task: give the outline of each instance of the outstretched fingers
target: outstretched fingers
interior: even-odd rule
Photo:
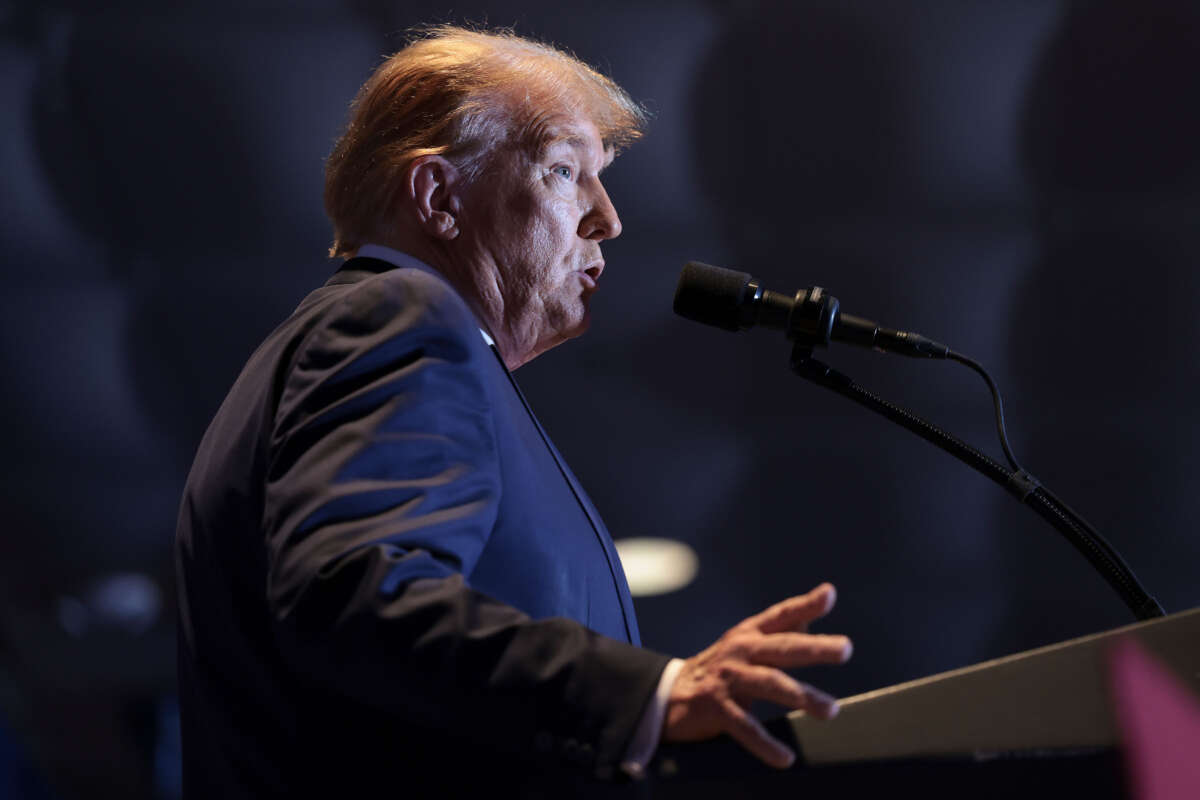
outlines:
[[[725,718],[725,731],[748,751],[769,765],[776,768],[787,768],[795,761],[795,752],[769,733],[759,720],[751,715],[731,698],[725,698],[721,704],[721,710]]]
[[[811,622],[828,614],[836,602],[836,590],[832,584],[824,583],[807,593],[792,597],[775,604],[745,621],[751,626],[764,633],[773,633],[787,631],[803,632]]]
[[[796,680],[778,669],[756,665],[742,665],[731,671],[729,681],[731,693],[741,700],[764,700],[791,709],[801,709],[821,719],[830,719],[838,713],[838,705],[833,697],[809,685]]]
[[[783,668],[792,668],[816,664],[841,664],[849,659],[853,651],[852,643],[848,637],[840,635],[794,633],[774,633],[746,641],[744,645],[746,659],[753,663]]]

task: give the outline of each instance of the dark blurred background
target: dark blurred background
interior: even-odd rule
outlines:
[[[170,3],[0,2],[0,246],[6,269],[0,301],[3,449],[0,651],[0,797],[173,797],[178,790],[171,551],[177,500],[198,438],[251,349],[335,265],[323,256],[331,235],[321,207],[322,165],[357,87],[415,23],[470,20],[560,43],[609,73],[655,114],[647,135],[606,174],[626,232],[611,245],[591,333],[520,370],[519,381],[617,536],[668,536],[688,542],[701,557],[698,579],[683,591],[637,601],[646,645],[687,656],[749,613],[828,578],[840,588],[838,609],[820,629],[852,635],[857,649],[852,663],[805,676],[842,696],[1130,622],[1129,611],[1059,535],[982,478],[909,434],[789,374],[787,341],[766,331],[732,335],[676,319],[669,307],[679,267],[692,258],[750,271],[780,291],[819,283],[840,298],[844,310],[939,338],[990,367],[1007,396],[1012,442],[1024,464],[1105,533],[1170,612],[1200,605],[1198,327],[1200,208],[1200,6],[1194,2],[1005,0],[612,2],[577,9],[556,0],[445,4],[367,0]],[[835,347],[826,361],[992,453],[998,453],[986,387],[964,368]]]

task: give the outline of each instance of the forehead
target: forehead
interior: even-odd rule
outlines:
[[[602,140],[597,126],[584,114],[566,114],[553,117],[546,122],[542,130],[537,151],[539,158],[559,154],[562,150],[573,151],[580,157],[589,161],[595,161],[598,170],[608,166],[615,158],[615,150],[610,146],[606,146]]]

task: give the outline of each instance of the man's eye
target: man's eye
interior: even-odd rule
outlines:
[[[560,165],[552,168],[552,172],[567,180],[571,180],[573,176],[573,171],[571,167],[567,165]]]

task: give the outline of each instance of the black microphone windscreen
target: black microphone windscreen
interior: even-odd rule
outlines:
[[[672,307],[676,313],[688,319],[722,328],[731,331],[739,331],[742,327],[743,306],[752,298],[747,297],[747,287],[752,279],[750,274],[713,266],[693,261],[686,264],[681,272]]]

